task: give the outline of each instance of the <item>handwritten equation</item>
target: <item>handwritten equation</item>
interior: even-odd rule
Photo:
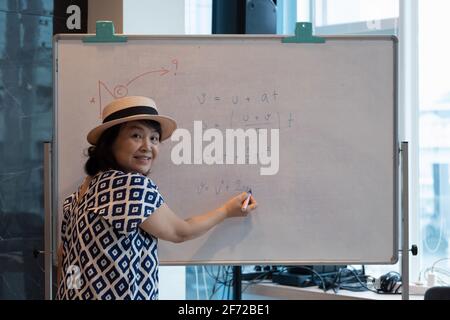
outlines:
[[[262,111],[258,112],[254,111],[237,110],[239,111],[232,111],[231,118],[231,128],[241,128],[245,129],[249,128],[253,128],[257,130],[262,129],[274,129],[291,128],[293,124],[294,120],[294,115],[290,112],[287,114],[283,114],[277,111]]]
[[[231,103],[234,105],[254,103],[261,104],[271,104],[276,102],[279,94],[275,89],[271,92],[264,92],[259,95],[254,96],[246,95],[239,95],[225,96],[215,95],[204,93],[197,95],[197,101],[199,105],[204,105],[221,102]]]
[[[222,124],[218,121],[210,120],[202,120],[202,130],[206,130],[212,128],[222,130],[233,128],[241,128],[244,130],[249,128],[253,128],[257,130],[257,133],[260,129],[269,128],[279,129],[286,128],[291,128],[293,124],[294,120],[294,115],[290,113],[283,116],[283,115],[279,113],[268,112],[266,113],[243,113],[236,116],[232,114],[231,119],[231,123],[227,125],[226,124]]]
[[[203,181],[198,184],[195,189],[198,195],[209,194],[213,194],[217,195],[225,193],[236,192],[246,192],[249,190],[250,186],[243,183],[239,179],[228,181],[223,179],[216,182],[207,182]]]
[[[216,129],[223,130],[234,128],[241,128],[245,130],[249,128],[257,129],[257,133],[261,129],[267,129],[274,128],[272,129],[292,128],[294,120],[294,116],[291,112],[287,114],[282,114],[278,112],[247,112],[239,113],[231,112],[231,122],[228,124],[221,124],[220,121],[202,119],[202,130],[206,130],[212,128]]]

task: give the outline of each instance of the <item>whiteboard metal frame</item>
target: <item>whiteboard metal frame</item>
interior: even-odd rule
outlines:
[[[343,36],[327,36],[321,37],[327,40],[335,40],[392,41],[394,46],[393,69],[394,96],[393,98],[394,104],[393,125],[394,131],[392,155],[393,155],[393,169],[394,174],[393,178],[394,198],[393,234],[394,238],[393,249],[393,255],[388,263],[395,264],[399,261],[399,220],[401,216],[399,209],[400,183],[400,162],[399,151],[401,148],[399,139],[398,124],[398,54],[399,50],[398,46],[399,42],[396,36],[377,35],[369,36],[367,35],[355,36],[341,35]],[[216,41],[227,40],[279,40],[281,45],[287,45],[291,46],[300,45],[310,45],[319,46],[324,44],[303,44],[305,43],[282,44],[281,40],[287,36],[283,35],[182,35],[127,35],[128,40],[184,40],[188,41],[197,40],[212,40]],[[58,130],[57,126],[58,116],[58,107],[56,101],[58,101],[57,89],[58,67],[58,49],[57,42],[61,40],[77,40],[81,41],[85,36],[89,36],[94,34],[58,34],[53,37],[54,67],[53,88],[54,92],[53,97],[54,116],[53,141],[53,155],[54,165],[52,169],[53,177],[52,182],[52,188],[56,193],[58,190],[58,163],[56,157],[58,153]],[[272,264],[279,264],[302,265],[308,264],[323,265],[350,264],[379,265],[382,264],[378,262],[359,260],[324,260],[320,261],[312,260],[304,260],[298,261],[286,260],[280,261],[276,260],[270,261],[263,261]],[[197,260],[192,263],[186,263],[186,261],[172,261],[168,264],[161,260],[159,265],[190,265],[207,264],[235,265],[238,263],[241,265],[250,265],[261,264],[261,260],[230,261],[226,260],[222,261],[218,260],[209,261]],[[55,221],[55,225],[59,229],[57,196],[53,198],[53,210],[56,214]],[[88,45],[111,45],[111,43],[89,43]],[[56,247],[60,240],[55,236]],[[127,45],[127,42],[114,44],[117,45]],[[59,230],[54,232],[59,235]]]

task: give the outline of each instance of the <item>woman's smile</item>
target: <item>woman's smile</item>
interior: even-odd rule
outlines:
[[[145,175],[149,172],[154,161],[157,156],[159,149],[159,141],[160,137],[158,132],[153,128],[148,127],[144,123],[137,121],[131,121],[122,126],[119,132],[119,134],[113,146],[113,152],[117,162],[124,172],[138,172]]]
[[[145,165],[150,163],[152,158],[149,156],[135,156],[134,158],[141,164]]]

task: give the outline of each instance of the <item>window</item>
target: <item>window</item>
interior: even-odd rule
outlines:
[[[211,34],[212,26],[212,0],[185,0],[185,34]]]
[[[315,0],[313,5],[314,10],[315,26],[321,26],[353,23],[358,22],[370,22],[374,20],[379,20],[391,18],[398,18],[399,14],[399,2],[390,0],[379,0],[375,1],[371,0]]]
[[[315,27],[316,34],[326,35],[359,34],[365,34],[376,35],[374,34],[396,35],[398,31],[399,4],[399,0],[380,0],[376,1],[366,0],[299,0],[298,8],[306,6],[305,2],[309,2],[310,13],[312,22]]]
[[[448,38],[448,32],[447,21],[450,10],[450,2],[443,0],[435,0],[431,1],[419,1],[419,108],[419,191],[420,195],[419,218],[419,249],[421,249],[420,264],[420,275],[423,281],[433,265],[438,284],[450,284],[449,261],[450,245],[449,241],[450,233],[450,196],[449,175],[450,153],[450,62],[448,58],[450,54],[450,44],[443,39]]]

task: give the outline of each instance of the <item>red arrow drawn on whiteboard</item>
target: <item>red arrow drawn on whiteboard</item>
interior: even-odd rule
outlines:
[[[161,69],[157,70],[148,71],[138,75],[133,78],[124,85],[125,84],[120,84],[115,86],[113,90],[110,89],[105,83],[100,80],[98,82],[99,107],[100,109],[100,116],[101,118],[102,108],[102,102],[101,87],[102,87],[109,93],[112,98],[116,99],[121,98],[127,96],[128,92],[128,86],[138,79],[147,75],[154,73],[159,73],[160,77],[166,75],[169,71],[169,70],[163,67]]]
[[[169,71],[169,70],[163,67],[160,70],[150,71],[143,73],[135,77],[126,84],[126,86],[130,85],[133,82],[139,78],[152,73],[160,73],[160,76],[162,76],[168,73]]]

